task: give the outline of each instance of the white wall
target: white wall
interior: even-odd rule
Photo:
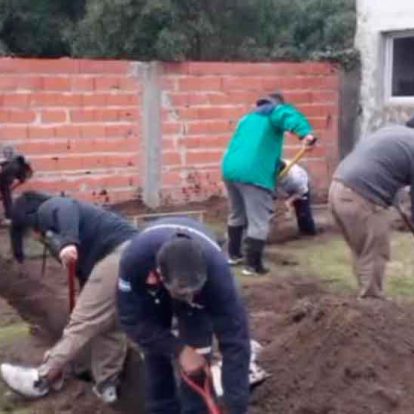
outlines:
[[[374,130],[383,125],[390,122],[403,122],[414,113],[414,103],[409,105],[393,104],[387,103],[384,98],[384,67],[385,66],[383,32],[414,30],[414,0],[357,0],[357,8],[358,22],[355,46],[360,50],[362,63],[361,96],[362,113],[361,128],[362,136],[368,132]]]

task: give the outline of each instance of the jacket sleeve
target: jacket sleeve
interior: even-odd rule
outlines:
[[[72,244],[78,246],[80,243],[79,235],[80,217],[79,205],[72,199],[59,198],[54,204],[48,205],[46,210],[39,209],[39,217],[42,221],[42,216],[52,215],[53,226],[56,230],[54,236],[54,242],[56,242],[57,248],[59,251],[65,247]]]
[[[224,392],[224,403],[230,414],[246,414],[249,400],[249,372],[250,350],[250,339],[246,312],[230,269],[221,253],[210,270],[213,272],[212,283],[209,287],[209,303],[212,303],[210,310],[213,324],[213,329],[218,341],[220,351],[223,357],[222,379]]]
[[[165,290],[161,289],[153,295],[146,289],[145,282],[139,279],[146,276],[139,271],[148,267],[147,260],[145,256],[145,247],[140,244],[131,243],[121,259],[117,294],[117,301],[119,318],[121,326],[131,340],[138,344],[145,353],[171,357],[176,356],[180,353],[183,345],[171,332],[171,315],[170,298]]]
[[[293,106],[291,105],[280,105],[275,108],[270,117],[272,123],[274,127],[283,131],[284,132],[291,132],[297,135],[302,138],[311,133],[313,129],[306,117]]]

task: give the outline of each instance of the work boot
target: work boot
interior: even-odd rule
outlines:
[[[263,266],[263,252],[266,241],[252,238],[246,238],[246,265],[242,272],[243,275],[251,276],[258,275],[262,275],[266,274],[270,271]]]
[[[33,399],[41,398],[49,393],[50,389],[49,385],[44,378],[40,377],[38,369],[11,365],[12,364],[3,363],[0,368],[2,377],[5,383],[15,392],[25,397]]]
[[[237,265],[243,263],[243,256],[241,252],[241,246],[244,226],[228,226],[228,253],[229,257],[228,260],[228,264],[233,265]]]

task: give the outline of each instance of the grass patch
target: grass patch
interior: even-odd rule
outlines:
[[[284,256],[298,264],[290,266],[283,266],[271,264],[272,269],[276,275],[281,271],[286,272],[288,267],[296,274],[316,277],[336,289],[349,292],[357,290],[357,283],[352,268],[351,253],[341,236],[337,235],[312,239],[302,239],[268,247],[270,261],[272,253]],[[393,233],[391,245],[391,260],[387,266],[386,287],[386,294],[392,296],[400,296],[414,298],[414,236],[410,233]]]

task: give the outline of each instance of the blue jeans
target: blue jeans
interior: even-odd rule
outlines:
[[[147,410],[148,414],[207,414],[207,410],[205,404],[201,398],[195,393],[180,379],[175,376],[172,359],[165,356],[155,355],[147,352],[144,359],[145,363],[146,385],[146,394]],[[173,312],[177,319],[179,335],[182,341],[187,345],[196,348],[207,348],[211,346],[212,338],[212,328],[209,320],[203,309],[192,308],[187,305],[179,303],[174,303],[174,312],[170,306],[165,306],[164,309],[158,309],[164,314],[159,316],[165,322],[168,318],[171,326]],[[180,384],[177,391],[177,383]]]

